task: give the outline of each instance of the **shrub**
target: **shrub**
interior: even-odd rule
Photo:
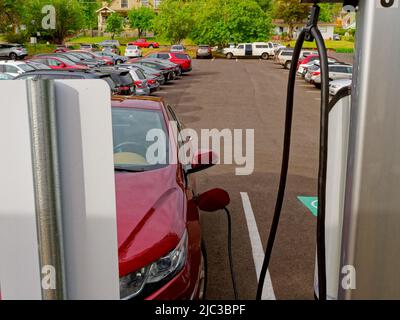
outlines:
[[[24,32],[19,32],[21,33],[9,33],[5,34],[4,38],[7,42],[12,43],[18,43],[22,44],[28,41],[29,40],[29,36],[28,34]]]

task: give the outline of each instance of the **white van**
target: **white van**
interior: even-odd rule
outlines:
[[[224,55],[225,55],[227,59],[231,59],[234,57],[259,57],[265,60],[269,59],[270,57],[274,56],[274,45],[270,42],[255,42],[253,43],[241,43],[234,47],[224,48],[222,51]]]

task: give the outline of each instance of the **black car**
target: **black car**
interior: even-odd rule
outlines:
[[[135,87],[134,80],[131,75],[129,70],[127,69],[118,69],[111,67],[101,67],[103,68],[99,68],[93,69],[94,72],[105,73],[110,75],[110,76],[116,84],[116,94],[121,95],[135,95],[136,92]]]
[[[139,59],[139,60],[134,61],[134,64],[143,65],[143,66],[151,68],[155,70],[163,75],[165,79],[165,83],[175,78],[175,75],[174,68],[163,65],[154,61],[147,60],[143,59]]]
[[[46,70],[37,70],[35,71],[27,72],[15,78],[14,80],[20,80],[33,79],[37,80],[42,79],[99,79],[103,80],[107,82],[110,88],[112,94],[119,94],[116,83],[113,80],[110,74],[100,72],[84,71],[68,71]]]

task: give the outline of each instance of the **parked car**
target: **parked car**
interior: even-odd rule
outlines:
[[[291,63],[293,54],[293,50],[289,50],[283,49],[285,50],[280,51],[277,57],[277,62],[283,66],[284,66],[285,69],[290,69],[291,67]]]
[[[7,73],[0,73],[0,80],[10,80],[14,79],[14,76],[11,75]]]
[[[177,65],[179,65],[181,73],[185,73],[190,71],[192,70],[191,59],[186,53],[166,52],[155,52],[157,53],[152,53],[146,56],[148,58],[154,58],[156,59],[167,60]]]
[[[67,53],[69,56],[73,56],[79,59],[80,59],[80,61],[87,65],[91,67],[94,66],[101,66],[106,65],[106,62],[104,60],[100,59],[97,57],[93,57],[89,55],[89,52],[79,52],[74,50]]]
[[[125,51],[125,56],[129,58],[141,57],[142,56],[142,52],[140,48],[137,46],[132,44],[128,44]]]
[[[154,69],[141,64],[132,63],[130,64],[123,64],[119,66],[123,67],[128,66],[126,67],[133,66],[134,66],[140,69],[148,78],[156,80],[160,85],[163,85],[165,82],[165,78],[162,74],[162,73],[157,70]]]
[[[106,56],[102,56],[94,54],[94,52],[90,51],[78,50],[74,50],[71,52],[75,52],[81,55],[85,56],[89,59],[101,61],[103,61],[105,65],[112,66],[114,65],[114,62],[112,58]]]
[[[133,61],[129,61],[130,63],[137,64],[153,69],[156,73],[161,73],[164,78],[166,83],[174,79],[175,75],[175,73],[174,68],[170,67],[167,66],[156,61],[155,61],[148,59],[138,59]]]
[[[80,50],[91,51],[96,51],[100,49],[99,45],[95,44],[80,44]]]
[[[112,112],[117,218],[120,288],[120,299],[172,300],[191,299],[202,299],[204,291],[204,257],[201,248],[201,231],[198,209],[194,198],[198,195],[194,176],[191,172],[196,165],[196,171],[203,170],[217,162],[216,155],[210,151],[200,152],[194,157],[192,166],[187,167],[168,161],[168,154],[178,154],[179,147],[174,137],[168,133],[169,121],[176,121],[180,124],[172,108],[165,105],[161,98],[138,98],[122,99],[115,97],[112,101]],[[165,134],[165,161],[153,164],[147,160],[146,153],[153,142],[146,139],[148,132],[153,129],[157,129]],[[208,162],[197,165],[197,158],[208,157]]]
[[[84,71],[70,70],[66,71],[54,70],[34,70],[36,71],[29,72],[19,76],[14,80],[20,80],[33,79],[37,80],[42,79],[100,79],[106,81],[110,88],[111,94],[117,94],[118,92],[116,88],[116,85],[112,79],[109,74],[102,73],[89,71]]]
[[[25,58],[28,54],[27,50],[24,46],[20,44],[0,43],[0,57],[4,58],[8,58],[12,60],[20,60]]]
[[[111,52],[105,51],[95,51],[97,52],[93,52],[93,54],[100,57],[109,58],[117,65],[118,64],[124,63],[128,61],[128,58],[124,56],[121,56]]]
[[[298,75],[304,78],[304,77],[307,72],[308,68],[315,64],[318,65],[320,64],[319,55],[311,55],[305,58],[300,62],[299,63],[298,67],[297,74]],[[336,58],[330,57],[328,57],[328,63],[333,64],[333,63],[337,63],[339,62]]]
[[[167,68],[169,69],[167,70],[172,70],[172,74],[171,80],[177,79],[181,76],[182,72],[181,66],[180,65],[170,61],[171,60],[158,58],[152,58],[146,57],[141,60],[150,61],[152,61],[162,65],[163,66]]]
[[[286,51],[293,51],[293,49],[292,48],[288,48],[281,46],[283,47],[278,47],[280,48],[273,50],[275,51],[274,62],[278,64],[279,64],[279,56],[281,52],[285,50]]]
[[[102,51],[103,51],[119,55],[121,54],[121,52],[118,46],[114,45],[105,45],[102,47]]]
[[[293,54],[293,49],[282,49],[278,54],[277,58],[277,62],[282,65],[286,69],[290,69],[291,67],[292,60]],[[311,50],[302,50],[299,56],[299,60],[301,60],[305,59],[309,56],[315,55],[318,52]]]
[[[312,53],[305,56],[299,58],[298,67],[303,64],[307,64],[316,60],[319,60],[319,53],[317,52],[312,52]],[[332,61],[336,62],[338,61],[336,58],[329,56],[327,57]]]
[[[329,81],[340,79],[352,79],[352,76],[353,68],[351,65],[340,63],[336,64],[332,64],[328,65],[329,73]],[[305,80],[313,84],[318,88],[320,88],[321,84],[320,68],[319,67],[311,72],[309,77],[308,78],[306,74]]]
[[[343,88],[346,87],[350,87],[352,84],[352,80],[350,79],[337,79],[339,80],[334,80],[329,83],[329,91],[330,95],[334,96],[335,95]]]
[[[51,70],[51,68],[47,65],[40,62],[31,60],[29,60],[25,61],[27,65],[28,65],[36,70]]]
[[[59,53],[39,54],[38,54],[34,56],[35,58],[42,57],[54,57],[63,58],[63,60],[67,59],[69,64],[72,62],[78,65],[84,66],[89,68],[96,67],[100,65],[98,61],[90,61],[86,60],[75,53],[73,53],[69,51],[70,52]]]
[[[236,47],[232,48],[231,47],[222,49],[222,53],[226,56],[227,59],[231,59],[234,57],[259,57],[265,60],[269,59],[270,57],[274,56],[274,49],[272,43],[260,42],[256,42],[254,43],[239,43]]]
[[[177,45],[172,45],[170,49],[170,52],[179,52],[177,53],[181,52],[181,53],[185,52],[186,48],[183,45],[179,44],[175,44]]]
[[[54,53],[60,53],[67,52],[71,50],[71,48],[65,45],[57,45],[55,51],[54,49]]]
[[[339,34],[334,34],[333,36],[333,40],[337,41],[341,40],[341,38]]]
[[[62,56],[51,56],[41,55],[39,56],[35,56],[30,59],[30,61],[36,62],[47,65],[48,66],[52,69],[55,70],[89,70],[89,67],[84,65],[78,64],[73,61],[66,58]]]
[[[275,57],[277,53],[278,51],[279,50],[284,49],[288,49],[287,47],[283,45],[278,43],[275,43],[273,44],[274,48]]]
[[[126,96],[136,95],[136,87],[133,79],[128,69],[119,69],[111,67],[104,67],[102,68],[98,68],[92,69],[93,71],[108,74],[112,79],[116,85],[115,94]]]
[[[141,38],[143,39],[137,39],[136,41],[128,43],[130,44],[128,45],[135,45],[141,48],[159,48],[159,43],[155,42],[148,42],[147,39]]]
[[[27,72],[34,71],[35,69],[26,63],[22,61],[17,61],[10,60],[6,61],[0,61],[0,73],[6,73],[14,77],[16,77]]]
[[[99,43],[97,44],[102,47],[109,46],[113,46],[120,47],[120,44],[118,40],[105,40]]]
[[[128,64],[128,67],[122,67],[120,68],[129,70],[130,74],[133,78],[136,89],[136,95],[140,95],[141,96],[145,95],[149,95],[151,91],[146,77],[142,71],[138,68],[137,67],[132,65],[130,67]],[[118,71],[119,67],[117,67]]]
[[[197,59],[202,58],[208,58],[208,59],[212,58],[212,51],[210,46],[206,45],[199,45],[196,51],[196,57]]]

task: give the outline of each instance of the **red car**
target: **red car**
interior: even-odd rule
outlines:
[[[302,64],[307,64],[313,61],[318,60],[319,60],[319,55],[315,54],[312,54],[302,59],[299,59],[297,68],[298,67]],[[335,62],[339,61],[337,59],[332,57],[328,57],[329,60],[333,62],[333,61]]]
[[[30,59],[32,61],[36,61],[40,63],[47,65],[52,69],[57,70],[88,70],[91,68],[82,65],[76,64],[76,63],[72,61],[62,57],[48,56],[38,56]]]
[[[198,209],[193,196],[197,195],[193,173],[207,168],[217,162],[214,152],[198,153],[189,170],[175,161],[159,161],[159,165],[146,159],[146,151],[154,142],[147,141],[146,136],[151,129],[156,129],[166,135],[164,159],[170,159],[170,155],[178,155],[178,144],[175,138],[168,134],[169,121],[178,121],[171,107],[164,105],[162,98],[113,97],[112,109],[117,216],[120,286],[120,299],[155,299],[159,300],[184,299],[197,299],[202,297],[204,285],[204,267],[201,246],[201,233]],[[204,165],[198,160],[206,156],[210,159]]]
[[[179,52],[155,52],[157,53],[152,53],[146,56],[149,58],[155,58],[167,60],[176,64],[179,65],[182,73],[191,71],[192,69],[192,64],[191,66],[192,61],[189,55],[185,53]]]
[[[155,42],[148,42],[147,39],[137,39],[136,41],[128,43],[130,44],[128,45],[135,45],[141,48],[159,48],[159,43]]]
[[[69,49],[66,45],[58,45],[54,51],[52,52],[57,53],[64,53],[70,51],[70,47]]]

